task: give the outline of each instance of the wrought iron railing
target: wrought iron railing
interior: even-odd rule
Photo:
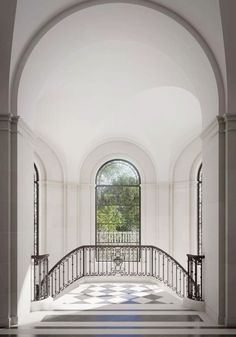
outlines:
[[[200,301],[202,300],[202,261],[203,257],[194,258],[193,254],[188,256],[188,271],[183,268],[176,260],[164,251],[159,248],[152,246],[132,246],[122,245],[111,246],[97,245],[95,246],[82,246],[75,249],[62,258],[49,272],[46,272],[48,264],[47,259],[47,254],[40,258],[34,256],[34,293],[33,300],[40,300],[49,296],[55,297],[71,284],[85,276],[146,276],[153,277],[162,282],[173,290],[177,295]]]
[[[100,245],[112,245],[116,244],[127,245],[138,245],[139,243],[139,239],[140,235],[139,231],[111,231],[113,232],[105,231],[97,231],[97,244]]]
[[[195,286],[190,282],[188,285],[188,298],[194,299],[197,300],[202,300],[203,296],[202,282],[203,276],[203,264],[202,262],[205,257],[202,255],[195,255],[187,254],[188,260],[188,271],[189,279],[191,279],[195,280],[195,282],[196,286]]]
[[[49,295],[49,288],[48,267],[48,254],[44,254],[46,255],[33,255],[32,258],[33,266],[32,270],[33,274],[33,289],[32,297],[33,301],[37,301],[42,300],[48,297]]]

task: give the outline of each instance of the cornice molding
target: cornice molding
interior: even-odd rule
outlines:
[[[217,116],[218,125],[219,131],[219,133],[225,133],[225,120],[224,116]]]
[[[236,130],[236,114],[225,114],[224,117],[225,124],[225,128],[226,132],[231,132],[231,131],[235,132]]]
[[[63,181],[49,180],[39,180],[39,185],[40,183],[43,187],[43,185],[47,187],[62,187],[62,188],[66,187],[66,185]]]
[[[236,114],[225,114],[222,116],[217,116],[215,120],[213,120],[211,124],[209,124],[201,134],[201,139],[204,140],[208,140],[210,139],[218,133],[220,133],[218,134],[234,131],[235,133],[236,129]]]
[[[14,116],[10,114],[0,114],[0,131],[16,132],[17,130],[17,126],[19,118],[18,116]]]
[[[218,116],[204,129],[200,135],[200,137],[202,140],[206,140],[211,138],[215,135],[216,135],[219,130],[219,123],[221,123],[221,116]]]
[[[0,121],[12,121],[10,120],[16,116],[9,114],[8,114],[0,114]]]
[[[236,114],[225,114],[223,117],[225,121],[225,122],[230,121],[236,121]]]
[[[19,118],[18,128],[18,132],[24,137],[28,139],[32,144],[35,144],[36,139],[36,135],[34,133],[29,127],[23,120],[22,118]]]

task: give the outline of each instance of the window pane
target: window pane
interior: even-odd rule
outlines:
[[[202,164],[201,164],[198,171],[197,182],[197,250],[198,255],[201,255],[202,253]]]
[[[140,181],[138,173],[136,169],[129,163],[124,161],[119,160],[115,160],[105,164],[99,171],[97,175],[97,179],[96,181],[97,185],[139,185]]]
[[[97,174],[96,197],[96,240],[97,244],[140,244],[140,179],[137,170],[128,162],[120,160],[114,160],[103,165]]]
[[[38,170],[36,165],[34,163],[34,255],[39,255],[39,175]]]

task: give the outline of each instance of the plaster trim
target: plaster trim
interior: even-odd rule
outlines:
[[[207,140],[209,141],[212,137],[218,133],[219,129],[219,123],[222,118],[221,116],[216,116],[220,118],[215,118],[202,132],[200,136],[203,141]]]
[[[225,131],[227,132],[236,131],[236,114],[226,114],[224,115]]]

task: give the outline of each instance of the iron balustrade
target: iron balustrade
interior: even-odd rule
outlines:
[[[39,255],[39,172],[37,167],[35,163],[34,166],[34,255],[37,256]]]
[[[152,246],[146,246],[138,245],[134,246],[120,245],[113,246],[95,245],[90,246],[82,246],[75,249],[69,253],[64,257],[48,272],[48,255],[37,256],[33,256],[34,278],[34,287],[33,300],[35,301],[44,299],[50,296],[54,297],[58,295],[71,284],[85,276],[146,276],[153,277],[163,283],[174,291],[178,296],[200,301],[202,300],[202,262],[203,256],[188,255],[188,271],[167,253],[159,248]]]
[[[37,301],[45,299],[49,296],[48,268],[48,254],[44,254],[46,255],[35,255],[31,256],[33,263],[33,269],[32,267],[33,275],[33,281],[34,279],[33,286],[33,292],[32,297],[33,301]]]
[[[139,245],[140,232],[138,231],[115,231],[117,232],[111,231],[113,232],[97,230],[96,236],[97,242],[100,245],[106,245],[104,246],[110,245],[114,245],[118,244],[125,245]]]
[[[196,300],[201,301],[203,297],[202,283],[203,277],[203,264],[202,262],[205,257],[202,255],[195,255],[187,254],[188,260],[188,271],[189,279],[193,279],[194,280],[194,284],[190,282],[188,285],[188,298]]]

